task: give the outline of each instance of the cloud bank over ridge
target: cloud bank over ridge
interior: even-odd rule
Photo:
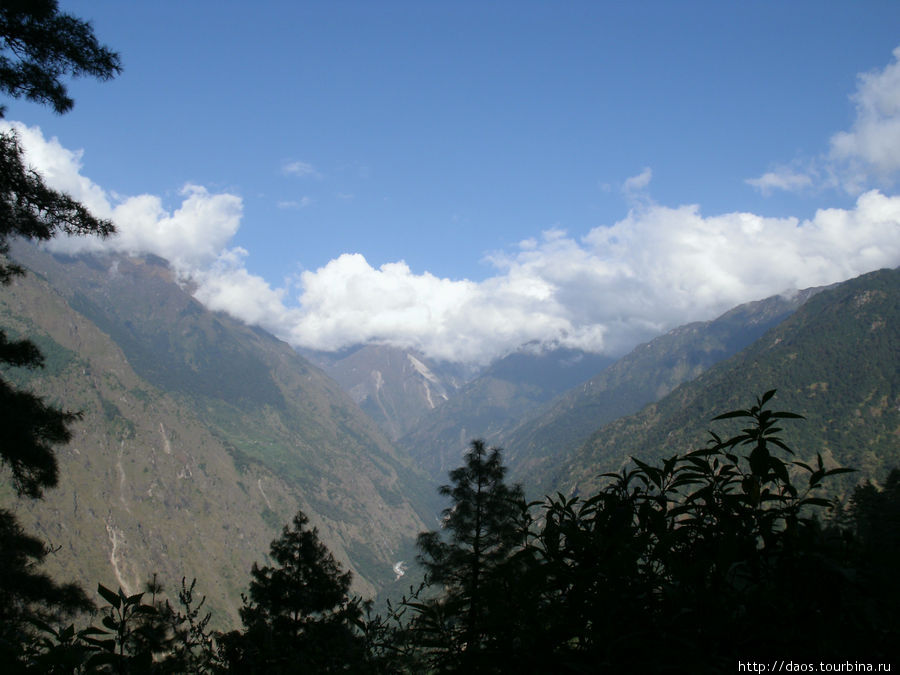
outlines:
[[[198,301],[270,331],[294,345],[326,350],[374,341],[414,347],[435,358],[482,364],[529,341],[547,341],[617,355],[665,330],[688,321],[712,318],[737,304],[788,290],[837,282],[875,269],[900,265],[900,197],[866,188],[870,175],[883,181],[900,170],[900,47],[885,70],[860,76],[856,95],[857,117],[850,130],[832,135],[829,162],[841,162],[841,176],[832,180],[858,195],[850,209],[820,209],[806,219],[765,217],[749,213],[703,214],[698,204],[668,206],[655,203],[650,196],[651,168],[622,183],[632,209],[617,223],[599,226],[577,239],[556,228],[487,257],[495,272],[484,280],[451,279],[413,270],[401,260],[374,268],[361,253],[347,252],[277,288],[246,269],[245,260],[252,252],[229,245],[242,221],[242,199],[229,193],[215,194],[198,185],[185,185],[179,206],[169,212],[155,195],[115,197],[81,174],[81,155],[21,123],[0,122],[0,129],[15,128],[32,166],[42,173],[49,184],[84,202],[94,213],[114,220],[118,233],[110,239],[58,238],[49,244],[57,252],[114,251],[132,254],[152,253],[170,261],[180,278],[191,281]],[[794,167],[777,170],[747,181],[762,191],[807,189],[817,178]],[[305,179],[319,175],[311,164],[297,161],[284,164],[283,171]]]

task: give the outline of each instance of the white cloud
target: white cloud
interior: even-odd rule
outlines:
[[[900,170],[900,46],[893,51],[894,61],[882,70],[859,75],[858,88],[852,99],[856,102],[856,118],[850,130],[836,134],[831,138],[831,154],[837,159],[861,162],[868,169],[883,177]]]
[[[282,171],[287,175],[294,175],[302,178],[305,177],[321,177],[321,175],[312,164],[302,161],[291,161],[285,163],[282,167]]]
[[[299,200],[289,200],[279,201],[277,204],[278,208],[283,209],[302,209],[311,205],[314,201],[308,196],[304,196]]]
[[[242,204],[240,197],[228,194],[210,194],[205,188],[188,184],[180,191],[183,199],[179,207],[170,213],[164,207],[160,198],[153,195],[142,195],[115,200],[99,186],[81,175],[81,152],[73,152],[62,147],[56,138],[45,139],[40,129],[13,122],[0,124],[0,129],[14,128],[25,151],[26,161],[43,175],[48,185],[66,192],[86,205],[97,216],[111,219],[116,227],[117,233],[105,241],[94,237],[56,237],[48,244],[52,250],[71,253],[106,250],[135,254],[150,253],[168,259],[180,274],[189,276],[193,271],[213,265],[241,224]]]
[[[187,184],[180,193],[185,197],[181,207],[170,214],[164,210],[158,197],[146,195],[125,200],[113,210],[113,220],[119,232],[113,243],[116,249],[132,253],[153,253],[171,261],[179,271],[188,273],[212,264],[239,228],[242,211],[241,199],[231,194],[209,194],[205,188]]]
[[[56,137],[46,140],[38,127],[28,127],[20,122],[0,120],[0,132],[14,131],[17,135],[21,145],[26,154],[26,162],[30,165],[38,168],[48,184],[72,196],[86,206],[98,217],[107,218],[111,217],[111,208],[108,197],[104,190],[80,174],[82,166],[81,160],[83,151],[72,151],[63,147]]]
[[[244,249],[237,247],[223,252],[209,268],[195,270],[192,274],[192,279],[197,285],[194,295],[202,303],[210,309],[229,313],[252,325],[258,325],[273,332],[280,332],[283,327],[296,319],[296,310],[290,310],[284,304],[286,289],[274,289],[261,277],[250,274],[244,267],[243,260],[249,253]]]
[[[638,175],[630,177],[624,181],[623,188],[623,193],[627,196],[633,195],[640,192],[645,191],[652,178],[652,171],[648,166]]]
[[[415,347],[434,357],[482,363],[535,339],[616,354],[683,322],[711,318],[735,305],[791,289],[836,282],[881,267],[900,265],[900,197],[873,191],[862,193],[852,209],[823,209],[807,220],[763,217],[745,212],[705,216],[697,205],[663,206],[644,199],[613,226],[595,228],[579,240],[560,229],[547,230],[540,238],[525,239],[513,250],[490,255],[496,274],[480,282],[439,278],[427,272],[414,272],[402,260],[373,268],[361,254],[346,253],[279,289],[245,269],[246,250],[228,247],[241,219],[241,199],[231,194],[211,194],[199,186],[185,186],[180,207],[167,212],[158,196],[144,195],[114,201],[98,186],[80,175],[80,154],[65,149],[54,139],[47,141],[36,128],[21,134],[28,158],[53,187],[64,188],[116,223],[118,234],[108,240],[74,238],[54,240],[53,245],[71,251],[104,249],[133,253],[153,253],[171,260],[182,277],[194,281],[196,297],[212,309],[225,311],[249,323],[258,324],[294,344],[329,350],[371,340]],[[648,170],[630,183],[643,190],[651,176]]]
[[[802,170],[783,167],[745,181],[767,195],[776,190],[797,191],[812,187],[839,188],[857,196],[875,184],[882,186],[893,184],[900,169],[900,46],[893,50],[893,61],[883,69],[857,75],[857,89],[851,97],[855,104],[855,118],[849,130],[837,132],[830,139],[828,152],[802,161]]]
[[[674,208],[655,205],[635,211],[611,227],[595,228],[580,242],[555,229],[546,233],[540,242],[525,239],[516,252],[491,257],[499,274],[482,282],[454,281],[412,272],[403,262],[372,268],[361,255],[345,255],[301,276],[300,311],[290,329],[293,342],[325,348],[373,339],[415,346],[433,356],[479,361],[504,353],[528,340],[553,340],[587,349],[619,353],[664,330],[688,321],[711,318],[739,303],[772,295],[788,289],[836,282],[884,266],[900,265],[900,199],[872,191],[860,196],[854,209],[819,210],[811,220],[764,218],[750,213],[732,213],[705,218],[695,204]]]
[[[812,177],[806,173],[800,173],[788,167],[782,167],[771,172],[767,172],[758,178],[752,179],[746,179],[745,182],[757,188],[764,195],[769,195],[775,190],[780,190],[793,192],[812,187],[813,183]]]

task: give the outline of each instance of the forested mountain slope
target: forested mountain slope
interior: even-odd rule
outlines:
[[[891,468],[900,465],[900,269],[876,271],[826,289],[808,300],[801,308],[750,346],[632,416],[619,419],[602,427],[579,449],[541,476],[541,487],[582,492],[593,489],[601,472],[620,468],[632,456],[649,461],[703,446],[712,417],[725,410],[749,407],[756,396],[771,388],[779,390],[772,407],[804,414],[807,420],[792,423],[783,434],[805,462],[820,452],[827,461],[859,469],[844,480],[854,482],[866,478],[882,479]],[[720,422],[716,428],[724,437],[728,432]]]
[[[750,345],[768,330],[782,321],[821,289],[815,288],[739,305],[714,320],[683,325],[640,346],[583,384],[526,415],[517,427],[502,434],[498,440],[507,450],[513,476],[528,483],[543,471],[542,467],[553,465],[556,457],[573,452],[601,426],[618,418],[635,413],[649,403],[659,400],[679,385],[695,378],[713,365]]]

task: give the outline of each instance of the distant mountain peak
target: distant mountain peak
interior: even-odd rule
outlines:
[[[395,439],[408,431],[421,415],[443,404],[461,386],[464,376],[462,368],[433,361],[418,351],[384,344],[368,344],[334,353],[317,352],[310,355],[360,406],[382,429],[390,438]]]

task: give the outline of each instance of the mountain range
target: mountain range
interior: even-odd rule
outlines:
[[[636,348],[609,367],[547,405],[524,416],[514,428],[506,430],[499,440],[508,449],[514,478],[528,480],[540,490],[555,490],[556,486],[545,472],[559,459],[577,450],[597,429],[619,418],[634,414],[649,404],[661,400],[681,384],[695,379],[712,366],[729,358],[751,345],[768,331],[782,322],[822,289],[812,288],[743,304],[710,321],[691,323],[674,329]]]
[[[476,437],[505,448],[512,477],[551,492],[554,486],[535,480],[560,457],[577,449],[598,428],[614,419],[638,412],[644,405],[661,399],[681,383],[693,379],[713,365],[748,346],[788,316],[821,289],[809,289],[740,305],[715,320],[684,325],[638,347],[619,359],[560,347],[528,345],[496,362],[456,391],[446,403],[423,412],[414,428],[397,441],[436,482],[444,479],[448,470],[456,467],[470,441]]]
[[[860,478],[879,478],[900,461],[900,324],[900,270],[884,270],[829,287],[789,293],[742,305],[711,321],[681,326],[617,359],[554,345],[526,345],[481,369],[433,360],[417,351],[384,344],[363,345],[333,353],[296,350],[264,331],[203,307],[165,261],[151,256],[55,256],[28,245],[17,245],[13,256],[30,271],[0,293],[0,322],[11,337],[30,336],[46,355],[46,367],[39,371],[6,370],[5,376],[66,408],[83,412],[72,442],[59,450],[61,485],[35,502],[14,499],[8,486],[0,487],[0,501],[15,508],[23,525],[59,549],[48,565],[53,573],[92,588],[98,582],[135,593],[152,572],[171,588],[196,576],[222,626],[234,625],[253,561],[264,561],[269,543],[299,508],[305,511],[339,561],[355,573],[354,589],[363,596],[396,595],[407,587],[418,532],[439,526],[437,489],[474,437],[505,448],[511,479],[522,482],[531,497],[558,491],[576,495],[596,488],[599,472],[618,469],[632,456],[652,460],[702,445],[713,415],[750,404],[754,396],[777,387],[776,405],[806,415],[807,421],[789,430],[803,459],[820,451],[828,462],[857,466]]]
[[[529,344],[489,365],[477,376],[458,389],[454,396],[441,405],[422,414],[412,429],[398,439],[398,443],[436,482],[444,481],[448,472],[461,464],[464,452],[474,437],[493,443],[502,444],[503,432],[537,407],[550,401],[614,362],[610,357],[557,346],[541,346]]]
[[[381,428],[392,441],[411,431],[424,414],[440,406],[453,397],[472,375],[472,369],[456,364],[436,362],[416,350],[406,349],[385,344],[358,345],[335,353],[299,349],[300,353],[319,366],[343,388],[353,399]]]
[[[820,291],[745,349],[720,362],[632,416],[622,417],[599,428],[574,452],[566,454],[542,479],[541,485],[567,492],[588,492],[598,485],[600,472],[619,469],[632,457],[657,460],[704,446],[712,427],[711,418],[732,409],[747,409],[767,390],[776,389],[775,408],[803,414],[806,420],[785,424],[784,438],[796,452],[795,460],[814,462],[819,453],[829,466],[842,465],[858,470],[844,479],[844,488],[863,479],[883,480],[891,469],[900,466],[900,269],[876,271]],[[715,429],[723,438],[738,430],[734,424],[720,423]]]

